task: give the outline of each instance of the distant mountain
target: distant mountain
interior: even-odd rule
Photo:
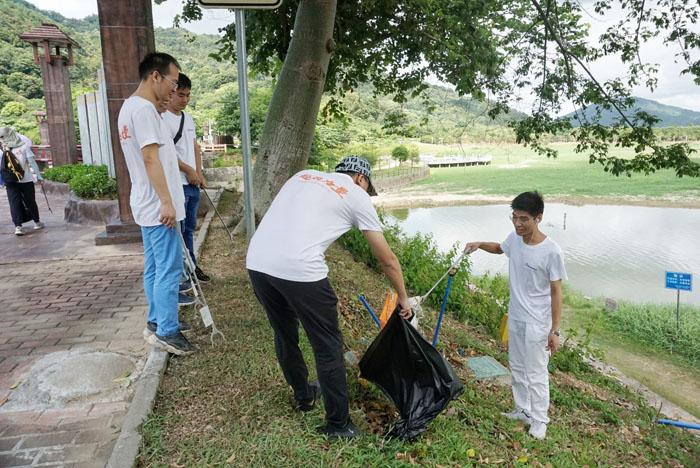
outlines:
[[[656,125],[656,127],[685,126],[700,125],[700,112],[662,104],[656,101],[635,97],[635,106],[624,113],[629,117],[633,116],[637,110],[641,110],[655,116],[661,120]],[[589,106],[583,111],[578,113],[570,113],[565,116],[572,118],[573,125],[578,126],[580,122],[576,119],[582,117],[584,119],[591,120],[595,114],[596,106]],[[604,110],[601,115],[601,123],[604,125],[611,125],[618,120],[619,114],[614,111],[608,111]]]

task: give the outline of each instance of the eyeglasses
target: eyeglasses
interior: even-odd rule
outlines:
[[[529,217],[520,217],[513,215],[512,215],[508,217],[514,224],[520,222],[521,224],[525,224],[529,222],[535,218]]]
[[[174,87],[174,91],[176,91],[178,89],[179,85],[179,83],[170,79],[166,76],[162,74],[161,75],[159,71],[159,74]]]

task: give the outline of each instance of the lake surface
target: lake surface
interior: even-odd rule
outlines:
[[[552,203],[546,205],[540,230],[558,243],[564,252],[569,285],[588,296],[599,296],[635,302],[676,303],[676,290],[665,289],[665,271],[693,273],[693,292],[680,292],[681,304],[700,305],[700,210],[694,209],[604,205],[592,205],[576,206]],[[401,209],[388,212],[408,235],[431,233],[440,250],[446,251],[457,241],[463,249],[466,242],[477,241],[502,242],[514,228],[508,217],[511,213],[509,205],[480,205]],[[480,250],[471,255],[472,274],[499,273],[508,274],[508,258],[504,255],[492,255]],[[444,272],[436,272],[437,277]]]

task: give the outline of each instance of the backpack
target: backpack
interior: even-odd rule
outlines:
[[[24,177],[24,170],[21,166],[16,156],[8,149],[3,148],[2,153],[2,157],[0,161],[1,168],[0,169],[0,175],[3,182],[4,183],[20,182]]]

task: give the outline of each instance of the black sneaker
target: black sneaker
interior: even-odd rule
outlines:
[[[186,280],[179,283],[179,293],[184,293],[188,292],[192,290],[191,282],[188,280]]]
[[[193,304],[197,301],[196,300],[190,296],[188,296],[184,294],[179,293],[178,296],[178,308],[188,306]]]
[[[210,276],[206,275],[198,266],[195,269],[195,273],[199,281],[202,282],[206,283],[211,281],[211,280]]]
[[[361,435],[360,431],[356,428],[352,421],[349,419],[345,427],[341,429],[336,428],[336,427],[329,424],[325,426],[322,430],[323,434],[327,436],[329,440],[350,439],[356,438]]]
[[[193,353],[196,349],[185,337],[179,330],[173,334],[165,337],[154,334],[149,337],[147,341],[150,345],[160,348],[170,353],[178,355],[188,355]]]
[[[310,400],[302,401],[295,401],[294,409],[298,411],[305,412],[311,411],[315,406],[316,401],[318,400],[321,395],[321,389],[319,381],[313,381],[308,384],[310,389],[312,393],[312,397]]]
[[[156,333],[157,329],[157,323],[148,321],[146,327],[143,331],[143,336],[146,341],[152,335]],[[183,333],[187,333],[191,331],[192,327],[188,323],[183,321],[179,321],[178,330]]]

